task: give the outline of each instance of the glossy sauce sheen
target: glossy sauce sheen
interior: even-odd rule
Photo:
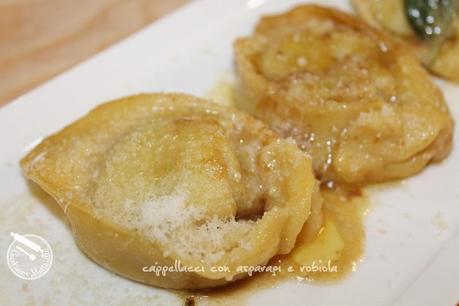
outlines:
[[[357,270],[361,255],[363,254],[365,234],[363,221],[369,206],[368,196],[358,187],[350,187],[329,182],[321,185],[321,194],[324,200],[322,211],[323,217],[323,225],[318,234],[310,235],[302,233],[298,236],[296,246],[290,254],[273,258],[268,265],[273,268],[269,271],[256,273],[250,277],[227,286],[209,290],[191,291],[183,291],[177,293],[184,298],[184,305],[244,305],[247,298],[258,291],[276,286],[285,281],[296,281],[302,283],[306,286],[316,283],[331,283],[343,279],[353,271]],[[219,82],[208,93],[209,98],[226,105],[234,98],[232,81],[226,78]],[[277,273],[273,273],[274,267],[281,270]],[[314,267],[319,269],[323,271],[313,271]]]
[[[253,35],[236,40],[234,47],[237,81],[237,107],[261,120],[282,136],[295,138],[299,147],[311,154],[315,175],[322,181],[332,181],[354,185],[380,182],[407,177],[419,172],[431,162],[438,162],[445,158],[451,150],[453,123],[449,110],[440,91],[411,52],[382,32],[376,31],[357,18],[337,10],[313,5],[303,5],[285,13],[261,18]]]
[[[244,305],[247,298],[258,291],[276,286],[285,281],[294,281],[302,283],[307,286],[317,283],[328,283],[333,286],[332,282],[341,280],[350,273],[357,270],[359,261],[364,249],[364,242],[365,234],[363,224],[363,218],[368,206],[368,199],[364,194],[358,195],[359,190],[346,190],[340,187],[330,189],[323,187],[321,191],[325,199],[324,208],[325,226],[318,235],[297,244],[295,248],[289,255],[274,258],[269,264],[279,266],[284,270],[273,276],[270,272],[260,273],[246,279],[225,287],[204,291],[183,293],[186,300],[194,299],[197,305]],[[327,229],[330,221],[334,223],[343,242],[343,246],[340,252],[332,254],[334,258],[331,262],[331,267],[336,266],[337,272],[303,272],[299,270],[300,266],[294,259],[295,252],[304,247],[309,247],[310,260],[327,262],[330,254],[327,250],[332,249],[339,243],[337,237],[329,234],[325,240],[319,239]],[[295,272],[286,272],[289,266],[295,267]]]

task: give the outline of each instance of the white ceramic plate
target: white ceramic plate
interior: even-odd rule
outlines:
[[[167,17],[4,107],[0,111],[0,254],[4,257],[11,241],[10,232],[38,234],[47,239],[54,250],[54,263],[49,273],[43,278],[32,281],[21,280],[10,272],[4,259],[0,265],[0,305],[181,305],[182,301],[167,291],[141,285],[119,277],[101,268],[86,258],[75,245],[65,218],[53,202],[37,190],[31,190],[20,172],[18,161],[30,147],[42,137],[54,132],[82,115],[102,101],[139,92],[176,91],[202,95],[224,74],[232,70],[232,42],[238,36],[250,33],[255,22],[262,14],[283,11],[303,1],[279,0],[205,0],[197,1]],[[459,151],[456,147],[447,160],[441,164],[431,166],[420,174],[403,182],[371,193],[372,208],[366,220],[367,238],[365,256],[350,277],[336,284],[320,285],[290,282],[255,294],[246,302],[250,305],[430,305],[455,306],[459,301]],[[457,122],[459,117],[459,87],[445,82],[439,82]],[[321,1],[321,3],[349,10],[347,1]],[[459,139],[456,132],[454,141],[457,147]]]

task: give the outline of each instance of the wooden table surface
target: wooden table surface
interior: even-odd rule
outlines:
[[[6,104],[14,98],[24,93],[121,39],[149,24],[156,19],[190,1],[188,0],[0,0],[0,106]]]

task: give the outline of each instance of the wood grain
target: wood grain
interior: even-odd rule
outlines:
[[[190,0],[19,0],[0,0],[0,106],[7,102],[96,53],[124,37],[144,27],[159,17],[188,2]]]

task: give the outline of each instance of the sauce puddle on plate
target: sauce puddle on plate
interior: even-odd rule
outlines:
[[[287,255],[277,256],[271,260],[264,272],[255,273],[250,277],[227,286],[215,289],[194,291],[185,291],[178,293],[184,298],[184,305],[244,305],[248,297],[260,290],[274,287],[285,281],[294,281],[307,283],[332,283],[343,278],[356,268],[364,249],[365,234],[363,220],[369,206],[368,198],[360,187],[353,187],[337,185],[330,182],[322,185],[320,189],[323,200],[322,215],[322,224],[319,231],[302,231],[298,237],[295,248]],[[208,93],[207,97],[221,104],[231,105],[234,100],[234,83],[229,75],[224,75]]]
[[[251,277],[221,288],[179,293],[185,299],[185,305],[244,305],[247,298],[260,290],[274,287],[285,281],[291,280],[307,284],[322,283],[332,283],[343,278],[356,268],[364,249],[364,240],[365,236],[363,220],[368,210],[368,198],[360,189],[337,186],[330,188],[322,185],[321,192],[324,202],[322,212],[323,220],[322,227],[316,235],[309,235],[305,233],[300,234],[295,247],[290,254],[273,258],[268,266],[273,267],[264,272],[256,273]]]

